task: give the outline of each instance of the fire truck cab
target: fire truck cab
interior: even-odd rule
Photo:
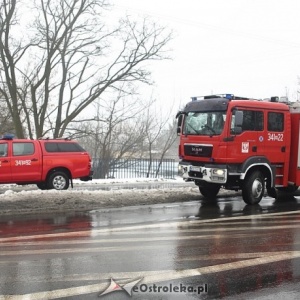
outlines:
[[[208,198],[216,197],[221,187],[230,190],[242,190],[243,200],[248,204],[256,204],[260,202],[266,189],[270,197],[277,197],[277,190],[295,191],[300,184],[300,164],[299,143],[300,111],[292,108],[287,104],[277,102],[279,97],[271,97],[269,102],[242,97],[238,97],[231,94],[223,94],[200,97],[193,97],[191,102],[187,103],[184,109],[177,114],[178,122],[177,132],[180,136],[179,153],[180,163],[179,163],[183,178],[187,181],[194,181],[203,196]]]

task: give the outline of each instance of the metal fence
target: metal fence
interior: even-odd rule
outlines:
[[[154,178],[164,178],[171,179],[175,177],[178,173],[178,163],[173,159],[165,159],[161,161],[158,159],[152,159],[151,161],[148,159],[121,159],[119,160],[111,161],[105,165],[109,165],[109,171],[105,173],[105,178],[147,178],[145,177]],[[94,170],[93,179],[104,178],[102,170],[105,162],[99,159],[95,158],[93,160],[93,172]]]

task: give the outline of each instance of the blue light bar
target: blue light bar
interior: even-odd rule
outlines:
[[[11,134],[7,133],[3,135],[1,139],[4,140],[12,140],[14,138],[14,134]]]
[[[227,94],[226,93],[225,98],[231,100],[234,98],[234,95],[232,94]]]
[[[224,98],[230,100],[228,101],[235,100],[256,100],[252,98],[240,97],[241,96],[236,96],[233,94],[213,94],[215,95],[199,96],[195,96],[191,97],[192,101],[204,100],[209,99]]]
[[[225,98],[229,100],[233,100],[235,98],[233,94],[215,94],[213,95],[199,96],[195,96],[191,97],[192,101],[194,101],[208,99],[221,98]]]

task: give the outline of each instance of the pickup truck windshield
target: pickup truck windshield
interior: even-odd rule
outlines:
[[[224,126],[226,115],[226,111],[211,111],[209,112],[188,112],[185,118],[183,134],[188,135],[209,135],[207,136],[215,135],[219,135],[222,133]]]

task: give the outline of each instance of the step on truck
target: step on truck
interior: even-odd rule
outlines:
[[[21,185],[28,184],[36,184],[41,189],[52,189],[61,190],[68,189],[70,182],[73,188],[73,179],[77,178],[83,181],[92,180],[91,158],[88,152],[81,147],[76,141],[69,139],[41,139],[37,140],[21,139],[16,139],[10,134],[5,134],[0,140],[0,184],[9,183],[13,183]]]
[[[266,191],[270,197],[277,198],[278,191],[291,192],[296,191],[300,184],[300,130],[300,109],[297,102],[293,105],[281,102],[279,97],[272,97],[266,101],[257,100],[249,98],[235,96],[231,94],[223,94],[198,97],[192,97],[192,101],[186,104],[185,108],[177,113],[178,123],[177,132],[180,136],[179,141],[179,165],[180,171],[185,181],[194,181],[203,196],[207,198],[215,198],[221,188],[229,190],[242,191],[243,200],[248,204],[256,204],[260,202]]]

